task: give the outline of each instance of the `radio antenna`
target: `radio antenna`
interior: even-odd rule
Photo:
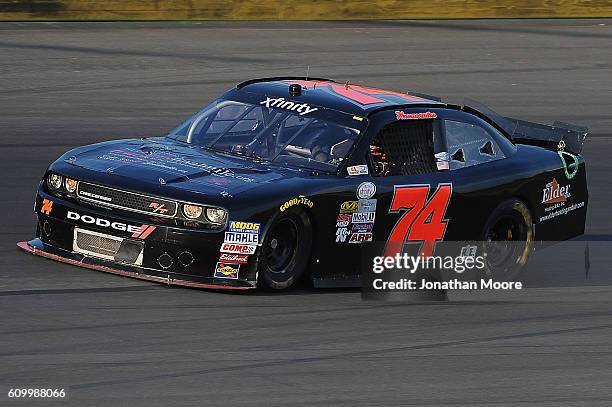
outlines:
[[[309,64],[307,67],[306,77],[306,81],[308,80],[309,74]]]

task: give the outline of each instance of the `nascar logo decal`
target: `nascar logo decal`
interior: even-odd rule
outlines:
[[[241,265],[228,263],[221,262],[217,262],[215,269],[214,278],[234,279],[238,279],[239,270]]]

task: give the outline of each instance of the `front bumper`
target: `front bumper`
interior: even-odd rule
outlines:
[[[192,229],[172,224],[172,220],[154,218],[96,207],[92,207],[46,194],[43,190],[39,190],[34,207],[38,217],[38,232],[36,238],[27,242],[18,242],[18,247],[33,254],[70,264],[119,275],[167,284],[204,288],[243,289],[255,288],[257,276],[256,271],[257,253],[249,256],[247,264],[240,264],[237,278],[215,278],[215,271],[220,260],[220,248],[224,239],[223,231],[215,231]],[[75,245],[75,228],[119,238],[142,247],[142,254],[137,264],[133,262],[117,261],[117,257],[104,258],[79,252]]]

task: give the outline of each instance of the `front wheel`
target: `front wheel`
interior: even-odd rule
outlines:
[[[533,247],[533,224],[530,212],[526,205],[518,199],[511,199],[500,204],[492,213],[486,223],[483,233],[483,250],[486,256],[485,261],[487,275],[501,281],[511,281],[517,279],[526,264]]]
[[[306,269],[308,262],[312,245],[312,225],[306,213],[298,209],[289,209],[275,220],[268,231],[263,243],[258,266],[258,283],[263,289],[272,290],[280,290],[288,288],[298,281]]]

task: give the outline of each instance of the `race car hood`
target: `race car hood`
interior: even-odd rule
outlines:
[[[165,138],[154,138],[152,139],[139,139],[121,140],[82,147],[65,154],[61,159],[67,164],[89,170],[157,185],[166,185],[195,192],[216,192],[229,191],[233,194],[244,192],[283,177],[280,172],[267,164],[219,153],[214,153],[199,147],[189,145]]]

